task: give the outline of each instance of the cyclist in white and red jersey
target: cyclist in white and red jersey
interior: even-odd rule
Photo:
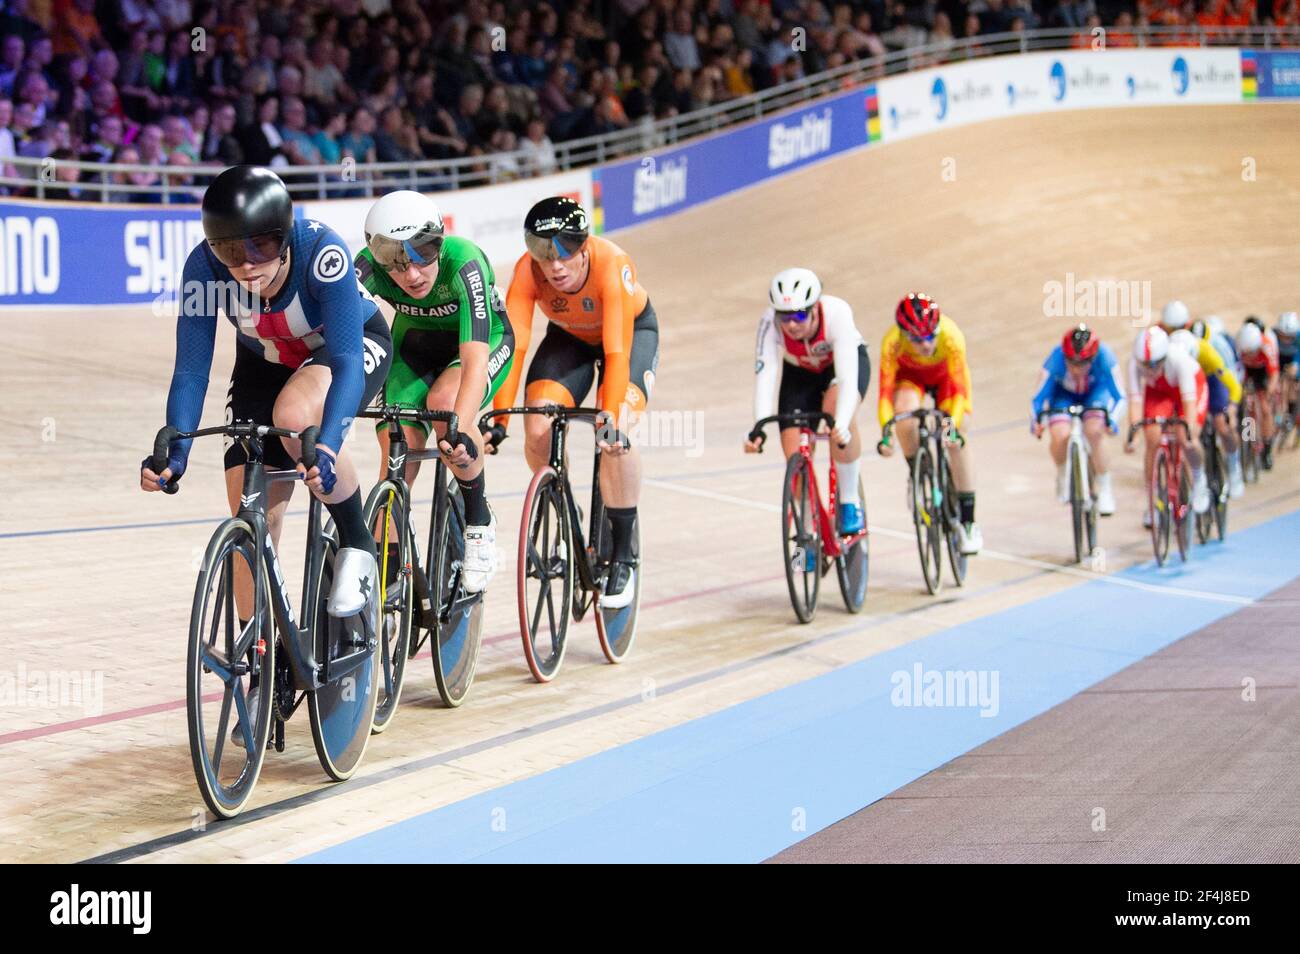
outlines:
[[[1171,348],[1168,334],[1159,325],[1143,329],[1135,341],[1129,371],[1129,393],[1130,423],[1135,425],[1144,418],[1179,417],[1188,423],[1187,431],[1175,431],[1193,472],[1192,507],[1197,514],[1208,510],[1210,501],[1199,438],[1208,411],[1208,388],[1204,374],[1195,358],[1181,348]],[[1149,485],[1155,456],[1161,437],[1161,427],[1149,423],[1143,428],[1145,441],[1144,476]],[[1149,509],[1144,512],[1143,525],[1149,528],[1153,519]],[[1124,451],[1131,454],[1134,448],[1131,439],[1126,439]]]
[[[1252,316],[1246,320],[1236,336],[1237,352],[1245,374],[1244,386],[1253,386],[1262,403],[1260,420],[1256,422],[1262,447],[1262,461],[1265,470],[1273,468],[1272,441],[1275,429],[1274,414],[1281,407],[1280,364],[1278,341],[1273,331],[1264,327],[1260,320]]]
[[[755,421],[772,415],[774,402],[779,413],[820,410],[833,414],[835,421],[831,453],[836,472],[840,502],[838,516],[840,533],[860,533],[865,522],[858,489],[861,443],[855,416],[871,379],[867,347],[855,324],[850,306],[841,298],[823,294],[820,279],[809,269],[793,268],[778,273],[769,287],[769,306],[760,319],[757,343],[754,407]],[[787,427],[781,429],[782,449],[787,459],[799,450],[799,428]],[[743,445],[747,454],[760,451],[762,439],[751,435]]]

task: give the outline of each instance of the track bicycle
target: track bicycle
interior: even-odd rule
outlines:
[[[247,453],[239,512],[221,523],[210,539],[200,568],[191,611],[186,672],[186,707],[192,765],[203,799],[218,818],[237,816],[253,794],[269,743],[284,751],[284,726],[306,698],[314,743],[321,766],[331,779],[344,781],[356,771],[367,746],[376,700],[376,634],[366,611],[340,620],[329,616],[325,608],[338,546],[334,533],[321,527],[322,504],[314,493],[310,497],[302,602],[296,617],[267,525],[265,492],[269,484],[302,479],[297,470],[268,470],[262,466],[265,438],[280,437],[302,441],[302,462],[309,471],[316,463],[317,426],[298,432],[239,421],[185,433],[166,426],[156,435],[150,467],[162,474],[174,441],[221,435],[242,443]],[[237,575],[252,588],[251,616],[241,620],[236,598]],[[179,491],[179,477],[162,486],[169,495]]]
[[[762,448],[766,436],[763,429],[775,422],[782,428],[799,427],[800,441],[797,452],[789,457],[784,477],[782,496],[782,545],[786,578],[792,606],[799,621],[808,624],[815,615],[822,576],[834,565],[845,607],[851,614],[860,612],[865,602],[869,570],[869,534],[866,521],[866,501],[860,477],[858,483],[858,494],[864,517],[863,530],[853,534],[840,534],[834,515],[838,513],[839,492],[836,468],[831,465],[828,478],[829,507],[823,504],[813,460],[815,443],[832,438],[830,433],[815,430],[824,422],[828,429],[834,426],[834,416],[820,412],[796,412],[773,415],[757,421],[748,436]]]
[[[380,733],[389,725],[399,703],[409,660],[429,642],[437,690],[445,706],[460,707],[471,689],[480,648],[484,606],[484,593],[468,593],[461,587],[465,524],[463,499],[431,435],[430,446],[416,452],[409,449],[401,423],[442,422],[448,426],[444,439],[454,444],[459,424],[455,412],[386,406],[364,409],[359,416],[385,422],[388,427],[389,445],[386,476],[369,492],[364,512],[365,521],[375,534],[381,573],[380,680],[374,730]],[[436,460],[433,504],[426,546],[422,560],[412,513],[411,489],[405,476],[408,461]]]
[[[953,481],[947,447],[948,435],[956,433],[956,443],[964,444],[964,437],[953,429],[951,418],[937,408],[922,408],[897,414],[886,423],[878,450],[889,444],[897,422],[912,419],[918,423],[918,448],[910,468],[908,495],[926,587],[930,594],[938,593],[942,585],[942,552],[946,548],[955,586],[963,586],[967,572],[968,557],[961,552],[961,522],[960,505]]]
[[[598,603],[613,556],[612,526],[606,514],[600,488],[601,450],[595,447],[588,529],[584,538],[582,515],[569,476],[567,441],[570,422],[577,421],[602,428],[598,421],[603,412],[595,408],[549,407],[518,407],[491,411],[481,416],[479,426],[486,431],[496,419],[512,415],[542,414],[552,418],[549,463],[534,474],[524,497],[517,561],[517,597],[521,635],[526,663],[537,682],[549,682],[557,675],[566,653],[569,620],[580,621],[596,603],[595,623],[600,647],[610,664],[625,661],[635,642],[642,586],[639,516],[633,529],[632,547],[635,569],[633,598],[625,608],[602,608]],[[629,445],[627,437],[613,430],[606,443]]]

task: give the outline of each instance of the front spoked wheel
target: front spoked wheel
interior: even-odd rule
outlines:
[[[220,526],[209,544],[197,582],[190,623],[186,687],[188,728],[192,763],[202,798],[217,817],[230,818],[239,813],[252,795],[263,761],[271,726],[276,647],[269,606],[269,586],[258,559],[257,544],[251,526],[234,517]],[[254,580],[253,616],[242,624],[235,598],[235,579]]]
[[[599,605],[595,620],[600,646],[608,661],[615,664],[622,662],[631,651],[636,636],[642,585],[640,534],[640,523],[639,518],[634,522],[631,545],[634,563],[633,598],[627,606],[619,608],[606,608]],[[613,555],[613,527],[606,514],[600,538],[601,542],[600,562],[602,566],[608,567]]]
[[[925,584],[930,595],[938,593],[942,585],[941,539],[943,532],[943,513],[938,501],[934,471],[928,447],[921,447],[914,456],[911,484],[911,508]]]
[[[550,682],[559,671],[566,651],[570,608],[573,597],[573,571],[571,536],[562,484],[555,470],[548,466],[536,472],[525,495],[517,564],[518,609],[525,659],[535,680],[539,682]]]
[[[1069,447],[1070,501],[1072,528],[1074,548],[1074,562],[1078,563],[1082,561],[1086,553],[1085,549],[1088,533],[1087,523],[1089,502],[1085,500],[1084,488],[1085,480],[1082,457],[1078,444],[1072,442]]]
[[[326,604],[332,581],[338,543],[334,533],[321,532],[320,552],[311,571],[319,582],[315,591],[317,596],[308,610],[307,621],[313,640],[316,661],[322,664],[323,685],[307,694],[313,739],[321,766],[331,779],[341,781],[350,778],[360,764],[370,737],[378,693],[377,686],[380,667],[376,650],[379,639],[374,620],[368,618],[366,610],[345,618],[334,618],[327,613]]]
[[[469,692],[475,675],[481,639],[484,604],[483,593],[468,593],[461,584],[463,573],[465,521],[463,500],[454,482],[449,482],[446,493],[439,494],[436,504],[442,508],[438,520],[437,550],[433,564],[434,589],[438,602],[432,653],[437,688],[444,704],[453,708],[462,705]]]
[[[365,509],[366,525],[372,530],[378,549],[380,577],[380,603],[377,696],[373,727],[375,734],[384,731],[391,722],[400,700],[409,656],[414,590],[412,567],[415,560],[407,513],[397,485],[385,480],[372,490]]]
[[[858,483],[858,497],[863,514],[863,533],[845,549],[841,538],[842,554],[835,560],[838,580],[844,604],[848,612],[854,614],[860,612],[865,603],[869,571],[869,540],[866,501],[860,477]],[[838,501],[833,501],[834,512],[838,513]]]
[[[1149,503],[1151,514],[1151,530],[1154,556],[1158,565],[1163,566],[1168,556],[1172,518],[1168,491],[1169,487],[1169,461],[1167,451],[1162,447],[1156,451],[1149,491]]]
[[[791,604],[800,623],[809,623],[815,613],[821,578],[821,530],[812,496],[811,463],[799,453],[789,458],[784,482],[782,510],[782,542],[786,576]]]
[[[968,567],[968,557],[961,551],[961,523],[960,502],[952,482],[951,470],[945,465],[944,472],[944,490],[942,503],[944,515],[944,534],[953,579],[956,586],[960,587],[964,585]]]

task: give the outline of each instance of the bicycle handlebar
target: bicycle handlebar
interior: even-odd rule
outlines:
[[[1109,412],[1106,408],[1098,407],[1092,407],[1076,404],[1067,408],[1045,409],[1038,412],[1037,419],[1040,423],[1046,418],[1063,411],[1073,417],[1082,417],[1085,413],[1098,412],[1104,415],[1107,426],[1112,426],[1112,421]]]
[[[1147,425],[1157,425],[1164,429],[1168,427],[1175,427],[1180,425],[1184,428],[1187,438],[1191,439],[1191,432],[1190,423],[1181,417],[1174,416],[1172,417],[1157,417],[1145,418],[1130,426],[1127,441],[1131,442],[1141,428]]]
[[[386,421],[391,425],[396,425],[402,421],[425,422],[441,421],[447,424],[446,434],[443,439],[454,448],[459,439],[459,423],[457,414],[451,411],[401,407],[396,405],[384,405],[377,408],[367,408],[357,416],[366,418]]]
[[[581,420],[592,424],[598,431],[597,419],[606,414],[603,409],[587,407],[566,407],[558,405],[545,405],[532,407],[514,407],[489,411],[480,416],[478,423],[481,430],[490,427],[495,419],[515,415],[543,415],[558,419],[573,420]],[[631,448],[630,438],[615,428],[610,428],[606,443],[611,444],[620,443],[625,450]]]
[[[814,430],[823,422],[827,424],[828,428],[834,429],[835,421],[834,416],[822,411],[796,411],[785,413],[780,413],[763,418],[755,423],[748,436],[750,440],[758,443],[760,452],[766,440],[765,428],[770,424],[778,422],[784,426],[791,425]]]
[[[935,418],[937,425],[934,430],[946,430],[952,421],[951,416],[937,408],[920,408],[916,410],[896,414],[886,422],[882,430],[882,438],[877,445],[878,454],[883,447],[889,446],[892,433],[897,422],[904,420],[915,419],[923,422],[927,419]],[[964,447],[965,443],[964,436],[957,432],[957,438],[955,442]]]
[[[317,444],[319,437],[319,426],[313,425],[300,432],[248,422],[235,422],[188,432],[182,432],[169,425],[163,427],[156,434],[149,464],[154,473],[160,474],[167,468],[171,445],[179,440],[191,440],[196,438],[217,435],[239,438],[275,436],[301,441],[301,457],[304,467],[309,470],[317,464]],[[180,477],[175,477],[161,485],[166,494],[178,493]]]

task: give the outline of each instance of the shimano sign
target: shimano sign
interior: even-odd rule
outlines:
[[[50,295],[58,290],[60,282],[60,233],[56,221],[49,216],[2,215],[0,219],[0,295],[7,296]]]

